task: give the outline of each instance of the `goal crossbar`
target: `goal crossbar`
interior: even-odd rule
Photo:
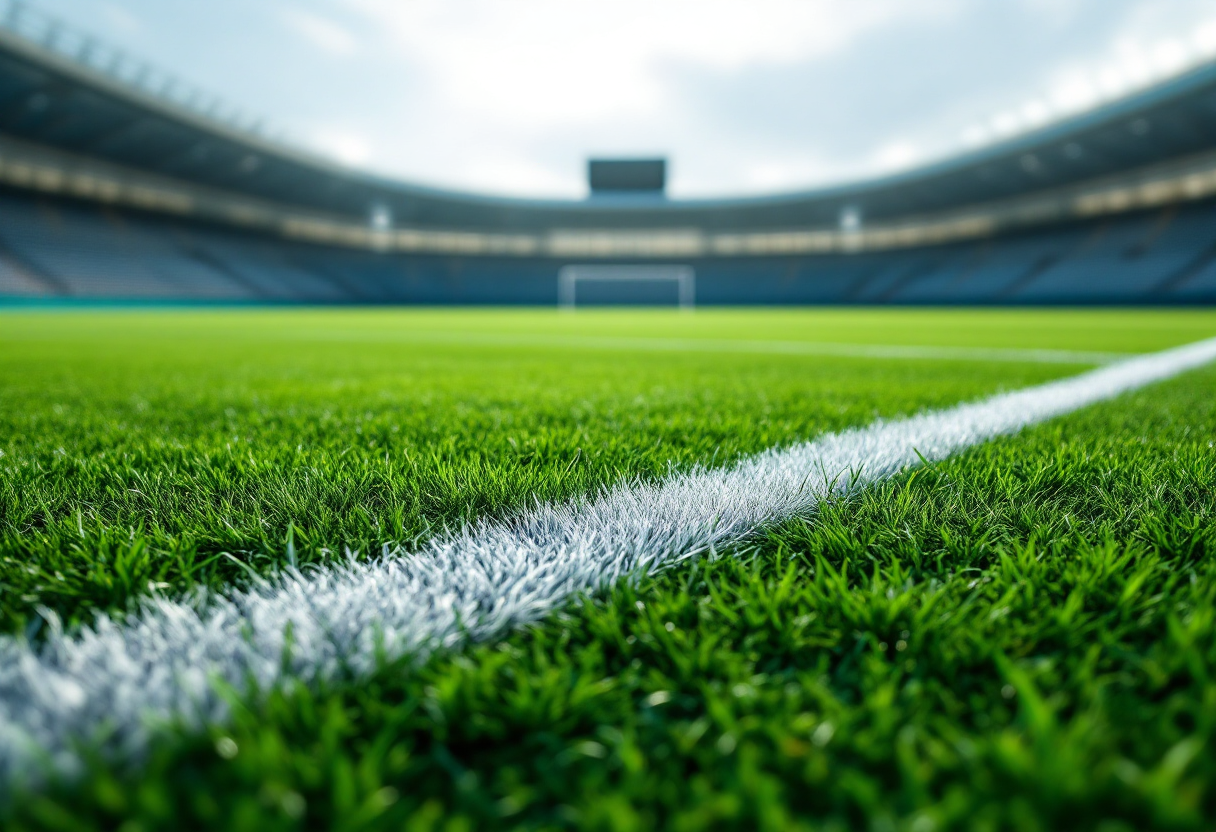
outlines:
[[[568,265],[560,269],[558,279],[558,306],[563,309],[572,309],[576,306],[577,284],[581,281],[624,281],[628,282],[651,281],[673,281],[677,283],[678,304],[681,309],[693,309],[695,302],[695,272],[692,266],[678,265]]]

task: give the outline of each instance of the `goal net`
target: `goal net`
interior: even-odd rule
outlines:
[[[695,270],[690,266],[676,265],[567,265],[560,270],[558,278],[558,304],[561,309],[574,309],[578,301],[578,288],[580,284],[611,282],[663,282],[675,284],[678,306],[682,309],[692,309],[695,304]]]

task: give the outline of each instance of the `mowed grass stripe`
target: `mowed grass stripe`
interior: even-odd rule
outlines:
[[[154,722],[223,723],[230,703],[215,686],[274,690],[285,678],[315,685],[347,674],[368,675],[383,661],[488,638],[552,612],[577,594],[599,590],[624,577],[639,577],[720,547],[735,545],[771,525],[808,512],[824,498],[881,480],[921,461],[939,461],[964,448],[1207,363],[1216,357],[1216,338],[985,400],[833,435],[789,449],[773,450],[726,468],[678,473],[657,483],[617,487],[595,497],[545,507],[501,521],[486,521],[428,544],[420,553],[286,575],[252,590],[234,592],[201,605],[156,599],[121,623],[105,620],[77,634],[54,630],[39,649],[15,638],[0,639],[0,775],[10,780],[29,775],[31,762],[48,755],[60,767],[71,767],[73,746],[107,725],[110,753],[136,757],[146,746]]]

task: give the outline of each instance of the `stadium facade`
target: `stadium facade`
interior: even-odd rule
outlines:
[[[573,264],[693,268],[697,304],[877,303],[1078,304],[1188,304],[1216,302],[1216,64],[1204,65],[1091,111],[927,167],[856,184],[762,198],[675,200],[625,194],[583,201],[507,199],[429,189],[355,171],[270,139],[202,94],[15,2],[7,6],[0,30],[0,298],[9,302],[60,299],[249,302],[477,304],[557,304],[561,270]],[[638,281],[584,286],[580,302],[675,302],[675,283]]]

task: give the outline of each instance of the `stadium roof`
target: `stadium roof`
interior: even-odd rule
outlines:
[[[762,197],[702,200],[587,202],[500,198],[426,188],[354,170],[266,137],[253,130],[199,109],[196,97],[173,97],[171,80],[152,92],[138,76],[122,78],[117,57],[85,37],[72,44],[53,28],[37,41],[15,30],[0,28],[0,132],[42,146],[214,189],[366,222],[373,210],[412,227],[524,232],[547,228],[693,228],[719,230],[835,228],[844,214],[863,215],[867,223],[943,213],[1039,191],[1056,189],[1216,149],[1216,64],[1206,64],[1148,89],[1015,138],[896,175],[822,189]]]

